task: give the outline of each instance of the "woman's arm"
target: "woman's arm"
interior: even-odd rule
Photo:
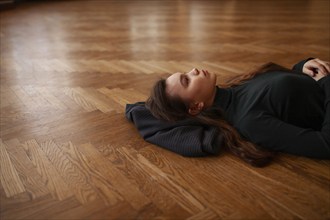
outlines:
[[[127,119],[133,122],[143,139],[151,143],[184,156],[191,157],[196,157],[219,154],[223,144],[223,136],[216,127],[200,125],[189,120],[185,120],[178,122],[168,122],[156,119],[144,105],[144,103],[137,103],[135,104],[128,104],[126,107],[126,115]]]

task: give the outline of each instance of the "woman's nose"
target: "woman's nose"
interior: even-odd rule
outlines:
[[[199,75],[200,71],[199,73],[199,70],[196,68],[193,69],[189,72],[194,75]]]

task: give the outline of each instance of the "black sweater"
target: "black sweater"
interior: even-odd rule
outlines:
[[[275,151],[280,151],[293,154],[317,158],[330,158],[330,76],[325,77],[316,82],[315,80],[301,72],[304,61],[294,67],[294,72],[273,71],[262,74],[238,86],[225,89],[221,88],[217,88],[217,94],[214,102],[214,106],[219,107],[225,112],[225,117],[239,132],[243,136],[248,140],[262,147]]]

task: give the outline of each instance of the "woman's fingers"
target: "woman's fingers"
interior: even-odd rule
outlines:
[[[327,75],[328,74],[324,74],[320,72],[319,72],[312,78],[315,79],[317,81],[321,79]]]
[[[324,72],[328,74],[330,73],[330,63],[325,61],[319,60],[321,59],[316,59],[316,62],[320,64],[321,65],[322,65]]]
[[[314,73],[313,69],[306,68],[304,71],[304,73],[312,77],[316,76],[315,75],[315,71]]]
[[[329,74],[330,72],[330,67],[329,62],[324,61],[319,59],[315,59],[315,63],[314,64],[317,70],[317,72],[319,72],[323,74]]]
[[[316,80],[317,80],[324,77],[325,76],[330,74],[330,63],[326,61],[321,60],[317,58],[310,60],[307,62],[305,64],[303,68],[303,72],[308,75],[312,77]]]

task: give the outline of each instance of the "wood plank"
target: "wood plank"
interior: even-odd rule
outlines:
[[[93,201],[80,206],[78,206],[72,209],[65,210],[54,215],[49,218],[50,219],[58,220],[59,219],[65,219],[69,220],[74,219],[89,219],[93,220],[102,219],[136,219],[137,213],[130,205],[130,204],[125,201],[119,202],[112,206],[105,206],[104,202],[97,201]]]
[[[3,188],[7,197],[11,197],[20,193],[25,192],[25,188],[9,156],[7,152],[6,147],[2,140],[0,138],[0,157],[1,181],[1,185]]]
[[[113,188],[120,193],[122,197],[131,204],[131,206],[137,210],[141,209],[149,203],[150,203],[149,199],[142,193],[140,192],[139,188],[135,185],[120,172],[115,168],[114,168],[112,164],[106,160],[102,156],[93,145],[89,144],[83,144],[85,145],[80,145],[79,150],[86,156],[86,160],[90,162],[89,163],[91,170],[97,170],[104,179],[105,182],[107,179],[110,184],[109,188]]]
[[[73,195],[71,191],[69,189],[67,185],[56,169],[51,163],[44,153],[41,149],[40,145],[35,141],[37,140],[32,139],[22,144],[29,158],[37,169],[38,172],[45,181],[48,189],[53,194],[54,198],[56,198],[60,200],[63,200],[72,196]]]
[[[231,178],[235,179],[235,175],[230,173],[225,177],[222,177],[226,175],[218,172],[211,172],[205,173],[204,170],[209,169],[215,161],[217,159],[213,158],[197,159],[193,160],[180,157],[171,157],[171,152],[161,149],[160,150],[151,148],[150,146],[147,146],[139,151],[142,155],[148,159],[151,163],[160,168],[168,175],[180,182],[185,184],[187,189],[205,205],[215,211],[220,218],[229,218],[240,219],[247,215],[256,218],[270,218],[271,216],[263,210],[264,203],[271,203],[267,198],[260,196],[258,192],[251,192],[247,189],[241,189],[233,183],[231,183]],[[273,212],[278,212],[278,210],[273,205]],[[223,166],[218,159],[219,166]],[[219,199],[219,197],[226,198],[225,200]],[[216,186],[210,190],[210,186]],[[258,202],[256,203],[256,198],[258,198]],[[198,168],[194,165],[198,164]]]
[[[41,219],[39,220],[46,219],[50,219],[52,216],[57,215],[62,212],[66,212],[67,210],[71,210],[75,208],[80,205],[78,201],[73,197],[60,201],[56,200],[50,195],[45,196],[41,197],[31,200],[25,201],[21,201],[20,203],[16,204],[7,205],[5,210],[1,214],[2,219]]]
[[[1,109],[8,106],[19,105],[20,103],[19,99],[18,98],[15,93],[11,90],[9,86],[5,85],[1,85],[0,90],[0,105]]]
[[[150,173],[151,177],[169,192],[174,199],[186,210],[191,213],[195,213],[204,209],[204,206],[192,195],[181,186],[169,177],[163,172],[155,166],[150,163],[146,158],[139,154],[131,153],[133,149],[128,150],[128,149],[124,147],[117,150],[126,155],[127,159],[132,160],[137,160],[136,166],[142,166],[144,171],[145,170]],[[180,192],[180,197],[178,193],[176,192]]]
[[[319,214],[324,215],[322,214],[327,208],[322,206],[322,201],[317,201],[317,199],[309,197],[315,202],[306,201],[305,199],[306,195],[312,192],[306,192],[307,187],[302,187],[300,190],[300,182],[296,182],[296,186],[290,186],[285,183],[278,185],[276,179],[266,179],[264,177],[253,172],[248,175],[247,176],[245,171],[244,174],[240,174],[245,181],[246,185],[236,185],[234,188],[240,190],[242,195],[246,194],[248,196],[253,198],[255,195],[255,183],[260,178],[264,179],[265,186],[261,188],[258,187],[258,193],[260,193],[264,196],[258,196],[258,200],[253,199],[260,204],[262,208],[266,210],[270,215],[277,218],[281,218],[285,215],[289,215],[295,216],[301,218],[308,216],[311,218],[317,218]],[[237,158],[230,156],[222,159],[224,161],[221,167],[219,166],[210,166],[204,167],[208,170],[212,170],[215,172],[225,173],[228,168],[230,163],[230,167],[237,166],[243,166],[239,169],[257,170],[254,168],[248,167],[244,167]],[[267,168],[271,174],[272,171],[272,167]],[[272,208],[273,209],[269,209],[271,203],[273,203]],[[315,204],[315,209],[310,207],[311,205],[314,206]],[[227,178],[231,178],[231,175],[228,175]],[[221,178],[226,178],[224,174]],[[289,192],[293,193],[291,196]],[[272,193],[275,192],[276,196]],[[288,190],[289,187],[292,190]],[[285,209],[282,212],[281,209]],[[301,209],[305,209],[304,211]]]
[[[4,142],[7,151],[13,164],[14,165],[21,180],[26,190],[32,198],[36,198],[44,196],[50,193],[46,186],[46,181],[42,179],[42,178],[38,173],[36,169],[27,155],[20,143],[17,139],[13,139]]]
[[[147,96],[141,93],[140,93],[133,89],[124,90],[116,88],[115,89],[101,88],[97,90],[111,98],[125,108],[126,104],[133,103],[143,100],[143,101],[147,99]]]
[[[94,188],[90,183],[90,179],[87,173],[87,177],[84,171],[84,167],[81,166],[79,161],[69,155],[65,154],[59,146],[55,142],[51,141],[46,141],[48,142],[41,143],[40,146],[46,155],[53,165],[61,175],[66,183],[67,183],[69,188],[73,193],[79,202],[83,204],[92,201],[96,200],[98,197],[97,193]]]
[[[36,103],[38,109],[50,108],[51,106],[51,104],[42,96],[41,95],[37,90],[37,89],[30,85],[31,86],[23,86],[21,89],[28,95],[29,95],[34,102],[35,103]]]
[[[128,155],[120,151],[120,148],[117,148],[110,153],[107,151],[103,150],[102,153],[107,155],[107,158],[126,176],[130,179],[130,181],[136,182],[137,185],[141,186],[140,189],[153,203],[154,205],[164,213],[164,215],[171,219],[182,219],[186,218],[190,215],[188,211],[171,196],[172,193],[168,193],[166,189],[162,187],[159,187],[159,183],[155,181],[153,177],[148,175],[150,174],[140,166],[136,164],[136,160],[132,159],[133,160],[127,159]]]
[[[96,110],[97,108],[91,103],[83,97],[75,92],[74,89],[70,88],[65,88],[64,91],[64,93],[72,99],[80,106],[86,110],[88,112],[90,112]]]
[[[41,96],[48,101],[51,105],[57,109],[62,110],[66,110],[67,108],[63,103],[62,101],[57,98],[51,93],[47,87],[37,87],[36,89]]]
[[[104,113],[106,113],[114,110],[114,108],[109,104],[109,100],[111,100],[105,96],[101,96],[103,95],[101,94],[94,89],[82,89],[81,87],[77,87],[73,90],[79,94],[91,103],[98,109]]]
[[[21,86],[14,86],[12,87],[11,88],[12,92],[18,97],[21,102],[25,105],[27,109],[33,110],[37,108],[37,105],[27,93],[23,90]]]
[[[63,152],[75,161],[80,163],[81,170],[84,175],[88,177],[89,180],[94,187],[99,197],[103,199],[106,205],[114,205],[119,201],[123,200],[121,195],[117,191],[113,185],[111,179],[105,178],[100,172],[97,166],[93,166],[92,160],[89,159],[88,155],[83,154],[83,151],[80,150],[74,145],[70,142],[64,143],[59,146]]]
[[[188,218],[187,220],[197,220],[202,219],[206,220],[219,219],[219,217],[212,209],[206,208],[208,209],[205,209],[199,213]]]

